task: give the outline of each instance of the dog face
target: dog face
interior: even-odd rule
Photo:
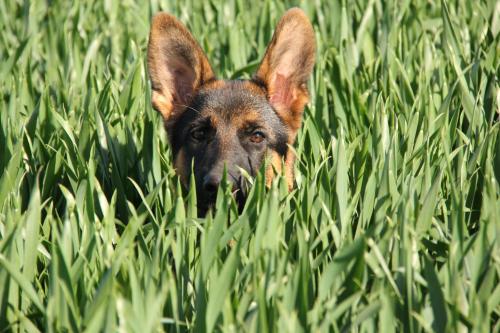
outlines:
[[[254,177],[267,154],[273,153],[281,156],[276,162],[281,162],[281,157],[287,154],[288,134],[286,126],[277,115],[267,100],[263,90],[254,83],[247,81],[216,81],[203,88],[198,92],[188,108],[182,114],[170,130],[171,140],[171,145],[175,158],[175,168],[186,182],[189,175],[183,172],[191,170],[191,161],[193,161],[193,170],[201,207],[209,205],[215,200],[217,189],[226,167],[228,180],[233,183],[238,201],[242,206],[246,193],[246,185],[239,169],[243,169]]]
[[[305,14],[299,9],[290,9],[281,19],[257,71],[252,80],[218,80],[201,48],[184,25],[171,15],[164,13],[157,14],[152,21],[148,50],[148,69],[151,81],[153,107],[162,114],[172,150],[176,170],[186,187],[192,170],[195,176],[199,205],[202,211],[214,203],[218,186],[226,169],[228,179],[232,184],[238,202],[242,207],[246,194],[246,186],[241,169],[253,177],[267,157],[270,161],[266,174],[268,182],[272,179],[275,170],[280,172],[283,164],[290,189],[293,185],[293,167],[294,157],[288,146],[294,143],[296,134],[301,124],[303,109],[308,100],[307,81],[313,68],[315,53],[314,31]]]

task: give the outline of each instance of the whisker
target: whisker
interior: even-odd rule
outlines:
[[[176,103],[172,103],[176,106],[179,106],[187,108],[196,112],[199,114],[201,114],[201,111],[198,110],[188,105]]]
[[[247,157],[250,168],[251,175],[254,176],[255,172],[252,162],[249,156]]]
[[[235,184],[238,184],[239,180],[239,178],[237,178],[233,175],[228,172],[229,176],[233,178],[235,182]]]

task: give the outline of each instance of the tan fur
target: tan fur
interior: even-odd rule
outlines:
[[[266,186],[270,187],[275,176],[276,176],[282,172],[284,166],[284,175],[287,182],[288,188],[290,192],[293,188],[294,184],[294,168],[295,156],[293,151],[289,151],[285,157],[284,162],[280,155],[277,152],[273,151],[270,154],[269,164],[266,170]]]
[[[271,151],[268,156],[269,160],[269,164],[267,167],[265,177],[266,175],[266,186],[270,187],[274,178],[277,174],[281,173],[282,167],[282,159],[280,155],[276,152],[275,151]]]
[[[232,120],[232,124],[237,128],[243,128],[249,124],[256,121],[260,118],[259,117],[256,110],[255,110],[249,109],[251,110],[245,110],[248,112],[245,112],[243,116],[235,116]]]
[[[187,186],[189,181],[187,171],[189,170],[190,166],[187,162],[185,156],[184,150],[181,148],[178,153],[175,159],[174,163],[174,167],[182,183],[186,186]]]
[[[264,89],[253,82],[251,81],[245,81],[243,82],[244,88],[249,90],[253,93],[257,95],[266,96],[266,93]]]
[[[294,185],[294,174],[295,156],[294,152],[292,150],[288,150],[287,155],[286,155],[284,164],[285,170],[285,178],[287,179],[288,187],[290,191],[293,189]]]
[[[203,87],[204,90],[215,89],[219,89],[223,87],[226,83],[225,81],[221,80],[214,80],[205,84]]]

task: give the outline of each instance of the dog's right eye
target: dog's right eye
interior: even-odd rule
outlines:
[[[261,143],[264,139],[265,138],[264,134],[260,131],[255,131],[250,137],[250,141],[252,141],[254,143]]]
[[[191,137],[196,141],[202,141],[206,138],[207,132],[205,129],[195,129],[191,131]]]

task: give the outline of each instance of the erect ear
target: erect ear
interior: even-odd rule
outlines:
[[[306,15],[301,9],[294,8],[287,11],[283,16],[277,26],[272,39],[268,46],[264,57],[254,79],[263,83],[266,87],[269,101],[283,121],[288,125],[292,132],[291,141],[293,142],[296,133],[300,127],[304,107],[308,100],[307,81],[311,73],[315,60],[315,40],[313,28]]]
[[[166,13],[158,13],[153,18],[150,32],[148,48],[148,68],[152,89],[152,103],[154,108],[161,113],[166,122],[176,116],[188,105],[196,90],[206,82],[215,78],[208,60],[199,45],[184,25],[174,17]]]

